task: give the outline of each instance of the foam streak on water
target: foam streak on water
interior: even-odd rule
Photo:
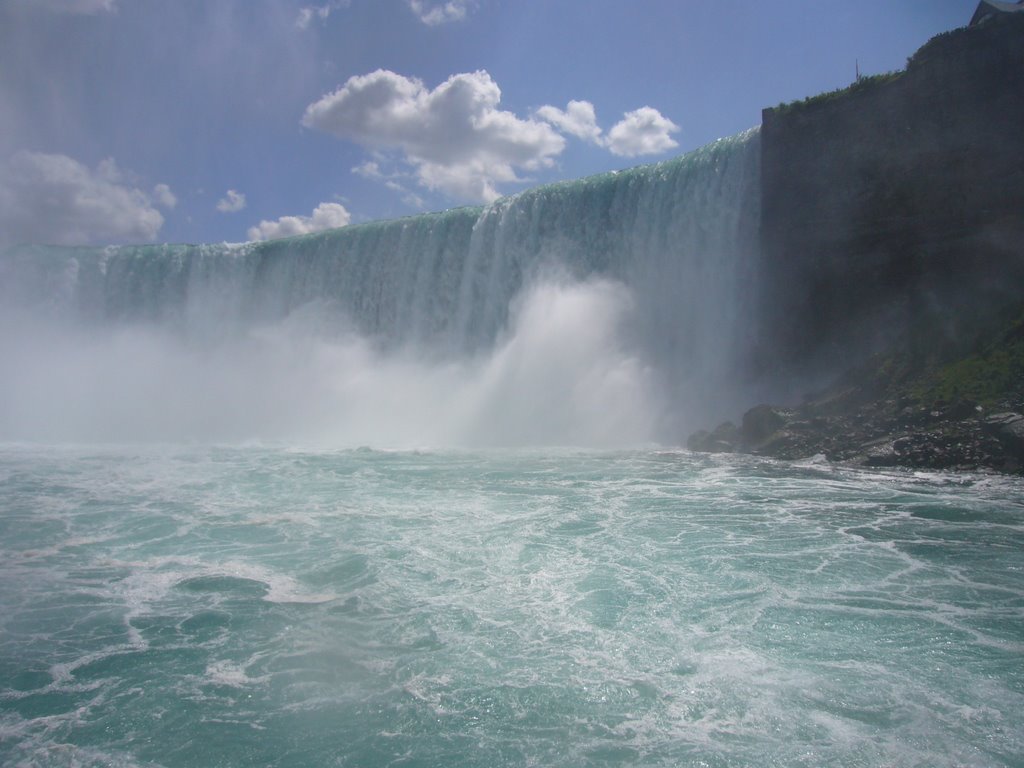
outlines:
[[[1024,747],[1024,491],[1019,480],[978,476],[882,474],[667,452],[298,452],[267,448],[21,449],[0,450],[0,764],[19,766],[571,766],[650,765],[1020,766]]]

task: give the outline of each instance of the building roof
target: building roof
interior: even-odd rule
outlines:
[[[1024,11],[1024,0],[1017,0],[1014,2],[1009,2],[1002,0],[980,0],[979,4],[970,22],[970,26],[976,25],[987,18],[1003,13],[1019,12]]]

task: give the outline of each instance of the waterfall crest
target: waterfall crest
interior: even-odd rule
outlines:
[[[317,337],[358,339],[364,353],[450,369],[475,362],[486,369],[530,328],[538,344],[544,335],[538,295],[557,301],[577,286],[594,286],[599,300],[578,302],[572,311],[551,315],[571,323],[549,331],[564,344],[563,354],[523,357],[544,368],[578,344],[596,355],[613,349],[612,369],[626,361],[645,381],[643,392],[660,392],[656,431],[662,436],[735,406],[755,327],[758,256],[760,142],[757,128],[666,162],[536,188],[480,208],[468,208],[359,225],[284,240],[234,245],[159,245],[81,248],[28,245],[9,248],[0,259],[2,306],[94,334],[144,328],[182,346],[209,349],[285,324]],[[614,340],[579,340],[612,316],[615,323],[605,329]],[[563,293],[544,294],[545,286],[561,287]],[[594,403],[589,415],[599,419],[600,406]]]

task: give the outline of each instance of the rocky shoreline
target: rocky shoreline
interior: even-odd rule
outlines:
[[[729,422],[691,434],[686,445],[693,451],[746,453],[793,461],[821,454],[832,462],[866,466],[954,470],[985,470],[1024,475],[1024,307],[1016,306],[1015,319],[980,336],[958,354],[937,355],[910,347],[875,357],[845,375],[826,391],[805,398],[800,405],[789,407],[761,404],[744,413],[739,425]]]
[[[831,414],[819,403],[806,403],[794,409],[761,404],[745,412],[739,426],[727,421],[711,431],[699,431],[690,436],[687,445],[693,451],[746,453],[787,460],[795,460],[820,455],[833,462],[874,467],[897,467],[970,471],[982,469],[1024,475],[1024,413],[1010,410],[991,411],[965,400],[927,408],[906,407],[894,413],[890,403],[872,403],[849,413]]]

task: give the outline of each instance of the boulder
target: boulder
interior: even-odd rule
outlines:
[[[730,420],[720,424],[712,431],[701,430],[690,435],[687,441],[687,447],[693,451],[715,453],[733,452],[737,449],[738,431],[735,425]]]
[[[1009,455],[1020,461],[1024,461],[1024,415],[1014,412],[1005,412],[990,415],[983,420],[983,428],[985,432],[995,438]]]
[[[885,439],[863,445],[859,463],[872,467],[893,467],[899,464],[900,458],[894,446],[893,440]]]
[[[743,415],[740,436],[744,444],[749,447],[755,447],[765,442],[776,432],[784,427],[788,420],[789,413],[766,404],[762,404],[750,409]]]

